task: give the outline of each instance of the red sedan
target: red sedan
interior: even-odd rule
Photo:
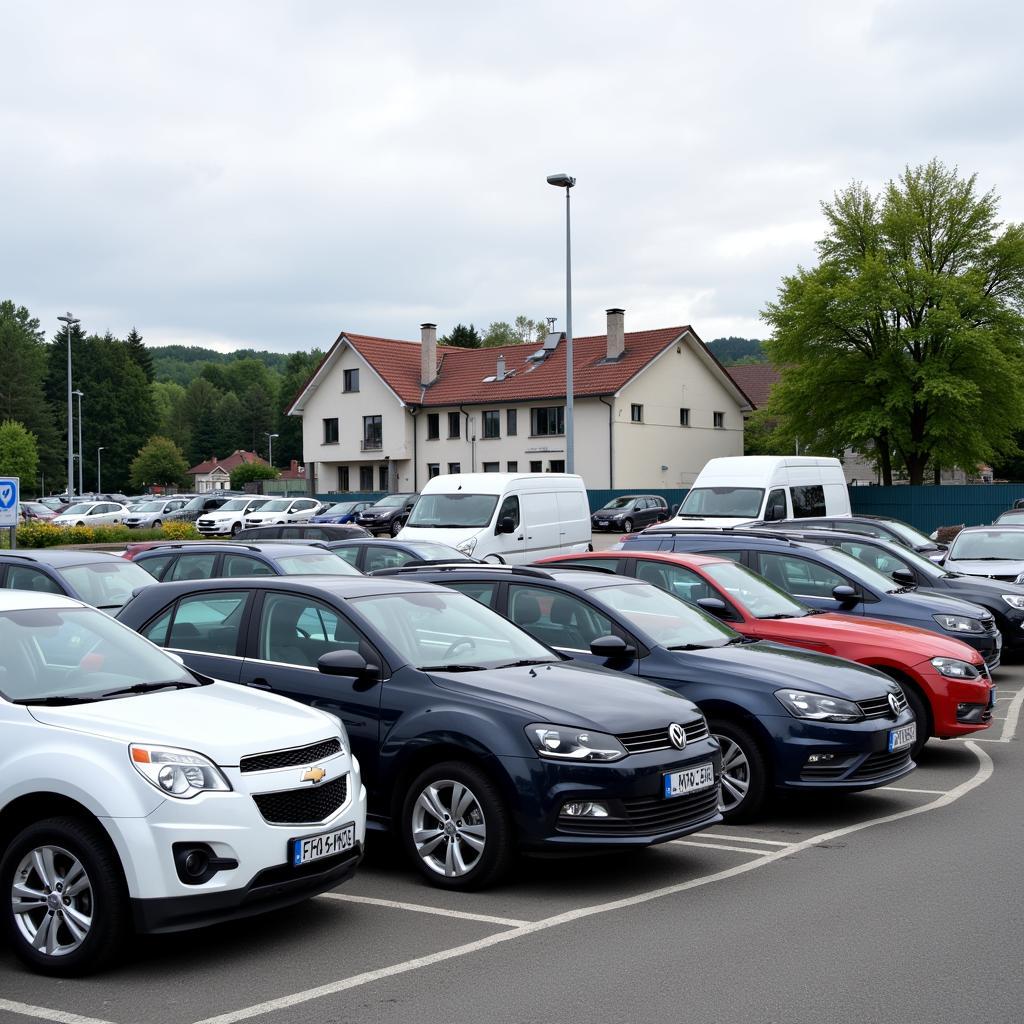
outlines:
[[[834,655],[879,669],[901,684],[919,725],[915,755],[930,735],[945,738],[960,736],[990,727],[996,693],[981,655],[968,645],[927,630],[858,616],[821,612],[803,605],[758,575],[731,560],[709,555],[636,551],[604,552],[550,557],[536,564],[556,562],[602,567],[645,580],[720,617],[743,635]]]

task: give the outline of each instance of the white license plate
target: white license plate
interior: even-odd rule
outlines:
[[[888,739],[888,751],[893,752],[912,745],[916,739],[916,721],[909,724],[889,730]]]
[[[356,826],[352,823],[333,831],[314,836],[290,840],[290,860],[294,867],[341,853],[353,848]]]
[[[713,765],[710,761],[684,770],[667,773],[663,776],[664,798],[673,798],[712,787],[715,783]]]

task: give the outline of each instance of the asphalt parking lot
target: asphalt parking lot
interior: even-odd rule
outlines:
[[[806,977],[772,972],[793,945],[813,959],[838,943],[855,945],[857,961],[830,981],[842,988],[859,978],[862,998],[872,1003],[894,961],[906,956],[909,970],[935,970],[936,929],[962,929],[965,904],[983,895],[995,901],[987,922],[994,927],[1007,898],[999,879],[970,870],[974,862],[1014,863],[1024,819],[1018,776],[1024,769],[1015,736],[1024,698],[1024,665],[1000,668],[996,722],[975,741],[931,742],[916,771],[893,787],[839,799],[783,801],[761,824],[717,828],[646,851],[585,860],[525,861],[506,885],[477,894],[449,894],[425,886],[383,838],[372,843],[358,877],[337,891],[284,911],[199,932],[139,940],[126,964],[101,976],[71,981],[44,980],[25,972],[0,949],[0,1021],[39,1019],[72,1024],[222,1024],[252,1020],[276,1024],[345,1021],[402,1021],[422,1016],[451,1021],[618,1020],[691,1020],[691,1013],[671,1006],[703,1002],[720,1021],[961,1020],[944,1014],[977,985],[999,979],[1013,1013],[984,1012],[984,1021],[1020,1020],[1020,964],[1008,975],[976,942],[957,953],[958,996],[932,1007],[915,1000],[929,1016],[822,1012],[815,969]],[[922,902],[915,889],[930,869],[940,871],[951,898]],[[850,920],[832,918],[827,909],[853,886]],[[1020,949],[1020,940],[1004,935],[995,947]],[[714,984],[695,983],[714,964]],[[968,963],[980,970],[963,987]],[[824,914],[808,935],[800,929]],[[903,931],[915,941],[892,942]]]

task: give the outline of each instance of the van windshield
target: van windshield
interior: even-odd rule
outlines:
[[[756,488],[718,487],[692,488],[688,493],[678,513],[680,517],[694,516],[709,517],[755,518],[759,516],[765,490]]]
[[[421,495],[405,525],[414,528],[479,528],[489,525],[498,499],[495,494],[478,494],[457,493],[453,494],[427,494]]]

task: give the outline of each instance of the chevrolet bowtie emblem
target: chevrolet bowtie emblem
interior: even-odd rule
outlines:
[[[308,769],[304,772],[301,778],[301,782],[310,782],[315,785],[320,783],[326,776],[326,770],[320,767],[316,767]]]

